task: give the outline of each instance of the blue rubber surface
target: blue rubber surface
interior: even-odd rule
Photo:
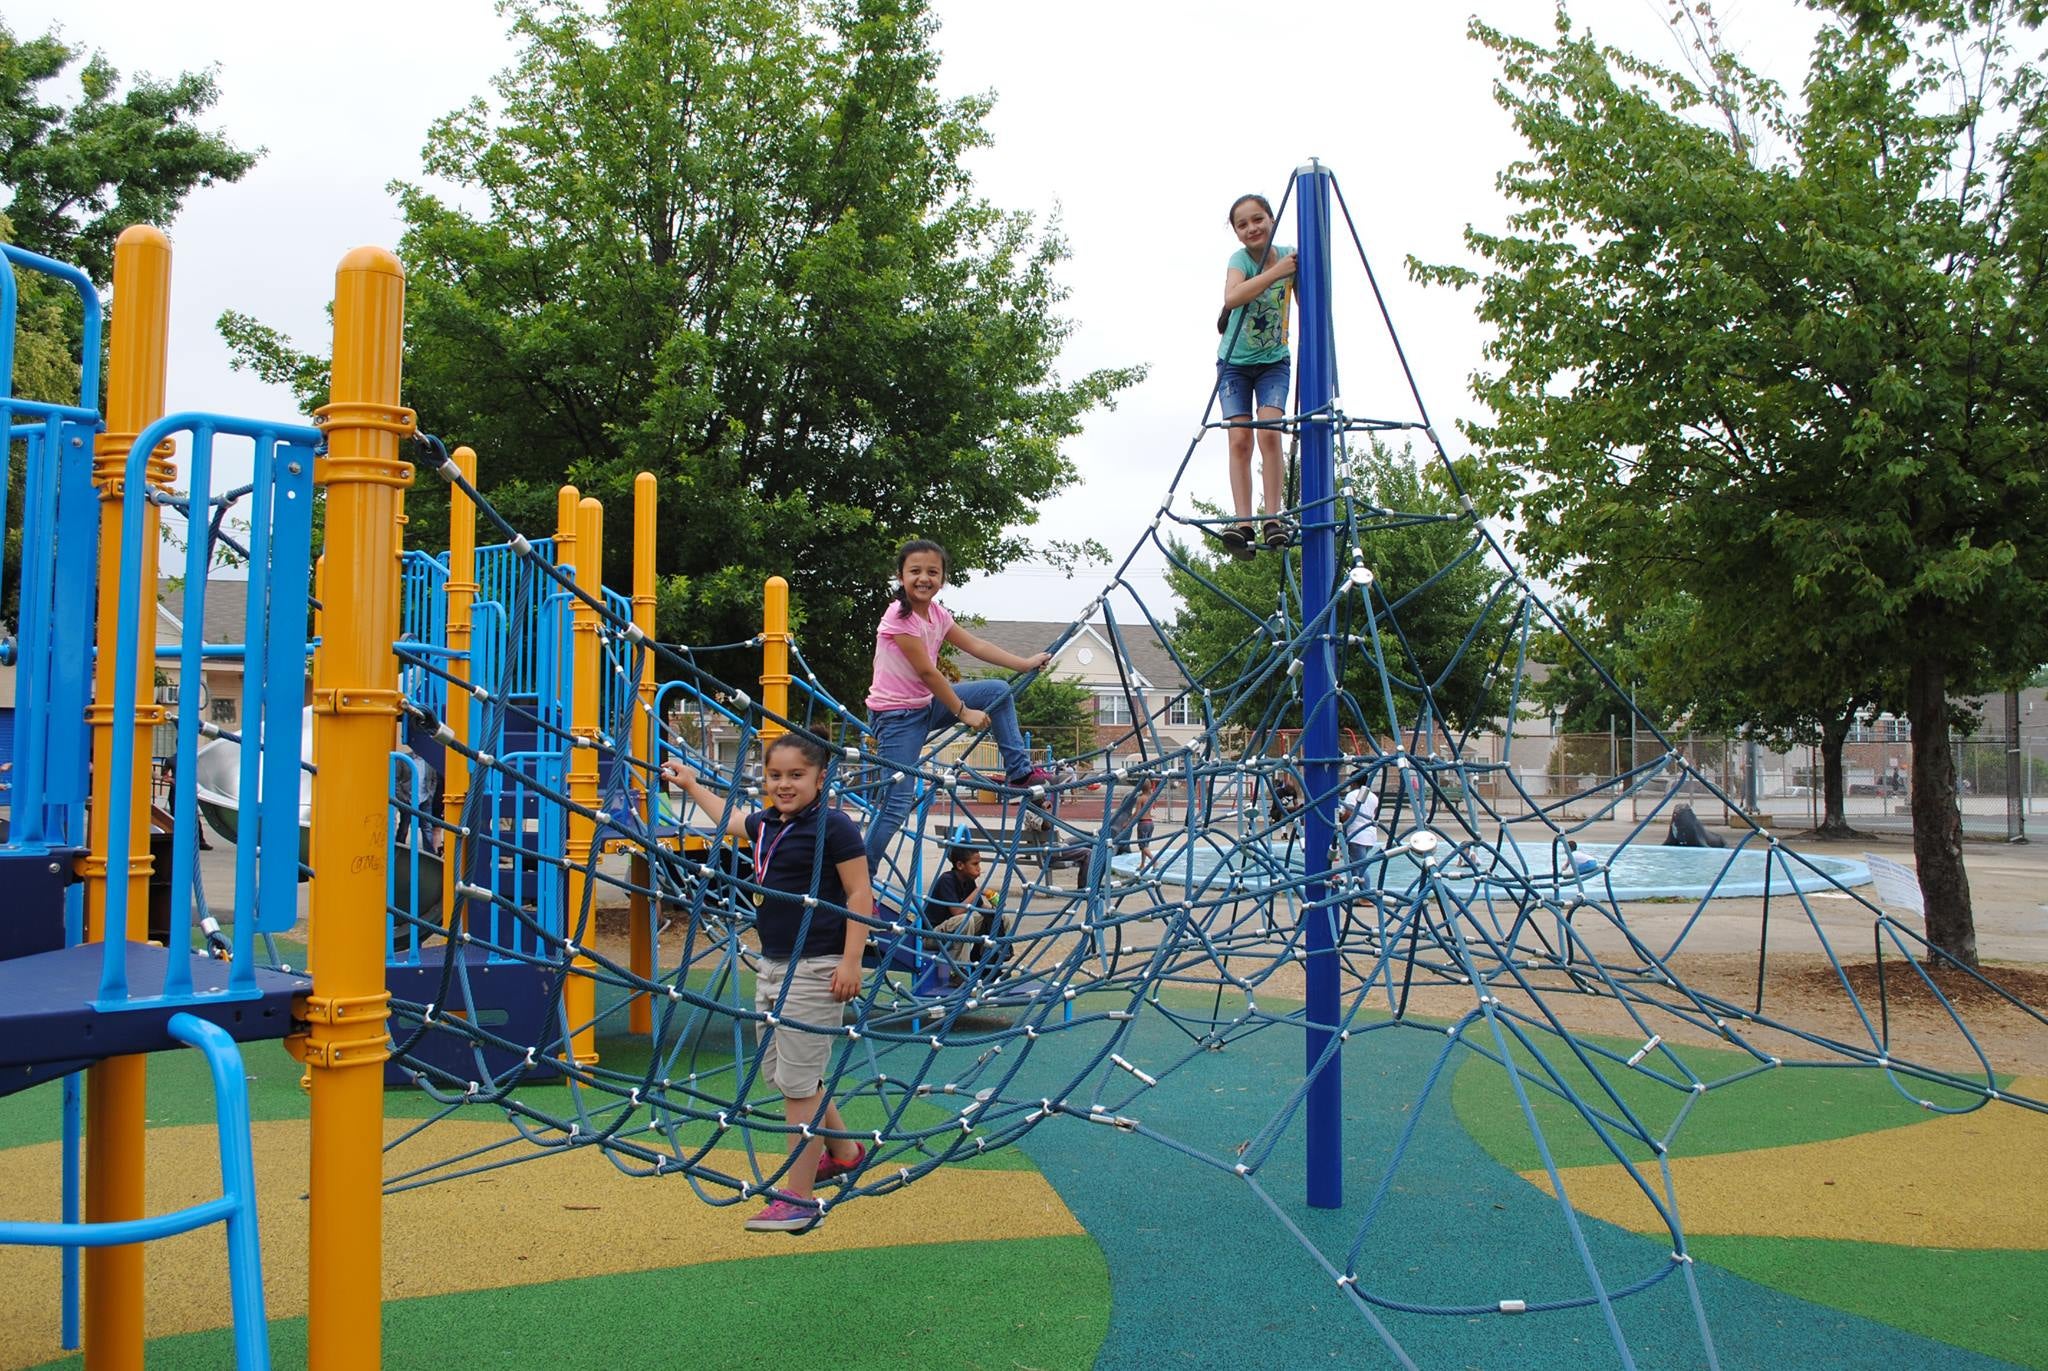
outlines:
[[[1392,1367],[1400,1365],[1330,1277],[1243,1181],[1133,1134],[1069,1125],[1037,1128],[1021,1144],[1106,1253],[1114,1305],[1098,1368],[1209,1368]],[[1361,1284],[1396,1298],[1442,1302],[1570,1296],[1587,1289],[1553,1200],[1490,1159],[1457,1124],[1445,1087],[1425,1107],[1422,1131],[1359,1258]],[[2010,1365],[1776,1292],[1701,1263],[1696,1267],[1720,1365],[1726,1371],[1986,1370]],[[1346,1208],[1313,1212],[1304,1207],[1300,1128],[1282,1140],[1260,1181],[1293,1221],[1340,1265],[1357,1232],[1369,1194],[1441,1037],[1419,1032],[1373,1034],[1370,1052],[1346,1054]],[[1303,1073],[1300,1034],[1270,1030],[1203,1058],[1199,1076],[1174,1077],[1126,1106],[1140,1121],[1229,1159]],[[1623,1365],[1596,1309],[1514,1316],[1448,1317],[1380,1314],[1419,1367],[1578,1371]],[[1619,1320],[1637,1367],[1679,1369],[1706,1366],[1691,1304],[1677,1276],[1618,1304]],[[1584,1220],[1604,1277],[1617,1285],[1670,1263],[1668,1244]],[[1128,1054],[1138,1061],[1179,1056],[1186,1041],[1154,1018]],[[1037,1053],[1063,1050],[1055,1036],[1038,1043]]]

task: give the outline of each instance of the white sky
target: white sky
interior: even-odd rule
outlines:
[[[1520,149],[1491,95],[1491,55],[1464,35],[1468,13],[1531,36],[1550,32],[1547,0],[1480,0],[1469,8],[1356,0],[1271,0],[1259,6],[1114,0],[938,0],[945,92],[995,91],[991,147],[972,160],[980,191],[1000,206],[1059,213],[1073,255],[1062,271],[1076,328],[1060,365],[1070,377],[1099,366],[1146,363],[1151,375],[1068,446],[1082,481],[1046,507],[1036,536],[1100,539],[1118,558],[1140,538],[1197,426],[1211,386],[1223,263],[1236,246],[1224,217],[1234,196],[1255,189],[1278,202],[1294,167],[1312,155],[1331,166],[1347,198],[1438,432],[1459,453],[1455,420],[1474,411],[1465,380],[1481,359],[1471,296],[1411,285],[1402,259],[1463,260],[1464,225],[1499,226],[1505,213],[1493,177]],[[358,243],[394,244],[401,226],[386,182],[417,177],[427,124],[485,88],[513,51],[489,0],[357,0],[320,11],[264,0],[165,5],[159,0],[10,0],[4,18],[20,39],[58,24],[71,41],[103,50],[119,69],[165,75],[218,62],[222,97],[209,122],[265,156],[241,184],[196,192],[175,224],[171,407],[272,415],[290,411],[290,396],[231,371],[212,323],[224,308],[243,310],[323,351],[334,263]],[[1341,244],[1336,292],[1343,403],[1352,414],[1413,417],[1360,273]],[[1813,19],[1795,0],[1723,0],[1723,30],[1754,64],[1796,92]],[[952,607],[996,617],[1070,619],[1094,595],[1099,577],[1026,568],[955,589]],[[1679,55],[1663,23],[1670,0],[1579,0],[1571,12],[1605,39],[1669,62]],[[1211,434],[1195,457],[1192,494],[1226,502],[1223,437]],[[1169,603],[1155,576],[1139,583],[1157,607]]]

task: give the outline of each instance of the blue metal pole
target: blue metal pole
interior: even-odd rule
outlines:
[[[1303,825],[1306,881],[1303,906],[1307,1015],[1306,1056],[1310,1077],[1306,1099],[1307,1203],[1316,1209],[1342,1206],[1342,1110],[1341,1057],[1330,1052],[1341,1016],[1338,958],[1335,949],[1335,914],[1328,897],[1329,862],[1334,836],[1339,728],[1335,650],[1325,621],[1335,582],[1335,433],[1328,413],[1337,387],[1331,294],[1330,245],[1331,172],[1313,159],[1297,169],[1294,195],[1298,219],[1296,290],[1300,323],[1296,409],[1304,418],[1299,442],[1302,612],[1305,624],[1319,625],[1304,646],[1302,764],[1307,803]]]

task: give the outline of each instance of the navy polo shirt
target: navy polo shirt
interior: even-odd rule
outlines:
[[[768,888],[755,908],[756,928],[763,954],[778,961],[789,961],[805,914],[804,897],[812,892],[813,869],[821,833],[825,851],[816,891],[819,903],[811,912],[809,928],[798,957],[835,956],[844,953],[846,891],[838,873],[838,863],[857,858],[867,860],[861,829],[841,811],[825,805],[821,798],[786,820],[776,809],[749,814],[745,824],[756,862],[755,881]]]

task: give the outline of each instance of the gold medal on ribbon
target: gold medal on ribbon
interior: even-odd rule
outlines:
[[[758,892],[753,895],[753,902],[756,907],[760,907],[764,906],[766,897],[765,892]]]

